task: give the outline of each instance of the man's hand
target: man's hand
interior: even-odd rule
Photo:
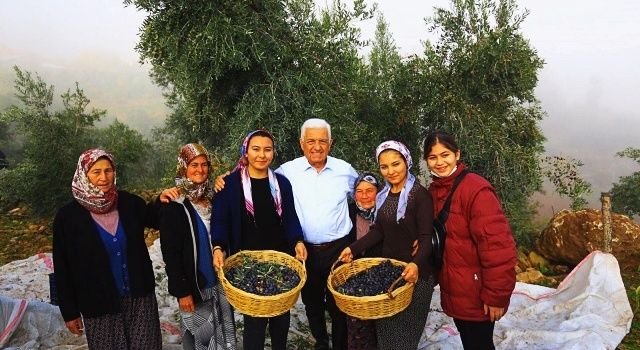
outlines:
[[[187,296],[179,298],[178,300],[179,304],[179,308],[183,311],[188,312],[194,312],[195,310],[195,306],[193,298],[191,295],[187,295]]]
[[[160,195],[160,201],[163,203],[168,203],[180,197],[181,193],[181,192],[177,187],[173,187],[168,189],[163,190],[161,194]]]
[[[84,330],[84,326],[81,317],[79,317],[75,319],[64,323],[70,332],[76,335],[82,335]]]
[[[225,177],[229,175],[231,173],[228,171],[223,174],[216,177],[214,187],[214,191],[216,192],[220,192],[225,187],[225,183],[223,179]]]
[[[484,311],[485,315],[489,315],[490,319],[492,322],[496,322],[501,319],[504,314],[504,308],[497,307],[491,306],[484,304]]]
[[[305,246],[303,242],[298,242],[295,247],[296,259],[300,260],[301,261],[306,261],[307,257],[307,251]]]

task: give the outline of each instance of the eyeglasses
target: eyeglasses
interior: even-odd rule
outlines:
[[[303,142],[308,146],[313,146],[317,144],[315,143],[319,143],[321,147],[322,146],[327,146],[330,144],[331,140],[329,139],[305,139]]]

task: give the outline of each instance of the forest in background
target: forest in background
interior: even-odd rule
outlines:
[[[170,109],[166,125],[147,137],[121,122],[98,126],[106,111],[87,110],[88,100],[82,88],[74,87],[62,95],[37,75],[16,68],[13,106],[3,111],[0,120],[0,149],[9,150],[14,165],[0,173],[0,199],[7,207],[21,200],[43,216],[51,213],[69,197],[68,184],[79,153],[87,147],[102,146],[116,153],[120,188],[157,188],[171,184],[176,150],[182,142],[201,141],[215,152],[224,170],[236,161],[239,142],[247,131],[263,126],[274,131],[278,144],[278,163],[299,156],[297,141],[300,123],[309,117],[326,118],[334,127],[335,146],[331,154],[349,161],[359,170],[374,170],[373,148],[383,139],[396,138],[411,146],[414,157],[421,158],[419,144],[426,131],[446,129],[457,135],[464,152],[464,161],[475,171],[489,178],[498,189],[520,243],[533,233],[532,218],[536,208],[529,198],[540,189],[545,175],[549,176],[559,192],[569,197],[576,208],[580,207],[590,187],[579,175],[580,161],[564,157],[543,157],[543,136],[538,126],[544,115],[533,93],[543,61],[519,30],[527,12],[519,11],[514,1],[454,1],[450,9],[435,9],[428,28],[438,39],[425,44],[424,54],[401,59],[381,15],[357,0],[352,8],[340,3],[322,13],[315,12],[312,1],[293,1],[239,3],[228,1],[187,6],[181,2],[126,1],[150,14],[141,29],[141,40],[137,48],[143,62],[151,65],[153,80],[164,89]],[[353,22],[380,15],[373,47],[367,58],[357,54],[362,44]],[[637,172],[619,185],[637,183]],[[639,161],[632,148],[624,156]]]

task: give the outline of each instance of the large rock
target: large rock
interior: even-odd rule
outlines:
[[[603,249],[603,226],[601,212],[593,209],[587,209],[574,212],[565,209],[553,217],[536,242],[536,249],[541,255],[550,260],[571,265],[576,265],[592,251]],[[622,266],[627,267],[637,268],[640,262],[640,226],[626,216],[612,213],[612,252]]]

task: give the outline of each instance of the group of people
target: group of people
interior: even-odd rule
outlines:
[[[481,176],[467,171],[454,138],[445,132],[432,133],[424,140],[424,158],[433,180],[426,190],[410,171],[414,162],[407,147],[399,141],[385,141],[376,148],[376,157],[384,184],[372,172],[359,175],[348,162],[329,156],[333,141],[329,124],[321,119],[309,119],[301,126],[300,145],[304,155],[271,170],[276,147],[273,135],[263,129],[250,132],[243,141],[238,165],[230,174],[215,180],[215,195],[210,180],[210,156],[201,144],[186,144],[179,152],[175,188],[164,190],[157,201],[147,204],[139,197],[116,189],[115,162],[109,153],[94,148],[81,154],[72,184],[74,200],[59,210],[54,221],[54,262],[61,313],[70,332],[86,335],[90,349],[161,349],[161,336],[154,290],[155,282],[143,232],[145,227],[159,228],[170,294],[178,298],[184,349],[236,349],[234,314],[217,279],[216,270],[223,267],[225,257],[244,249],[283,251],[306,263],[307,281],[300,292],[316,349],[380,349],[416,349],[426,323],[434,286],[440,284],[443,311],[454,319],[465,349],[493,349],[493,326],[507,310],[515,282],[515,243],[493,186]],[[393,316],[373,321],[349,318],[338,309],[326,285],[332,264],[338,260],[346,263],[361,257],[388,257],[408,263],[401,276],[415,286],[410,306]],[[244,315],[243,349],[264,349],[267,328],[273,349],[286,349],[290,318],[288,313],[268,318]],[[446,226],[447,235],[443,263],[437,271],[430,262],[433,219],[444,205],[455,180],[462,172],[464,177],[453,194]],[[326,312],[331,320],[331,338],[327,329]]]

